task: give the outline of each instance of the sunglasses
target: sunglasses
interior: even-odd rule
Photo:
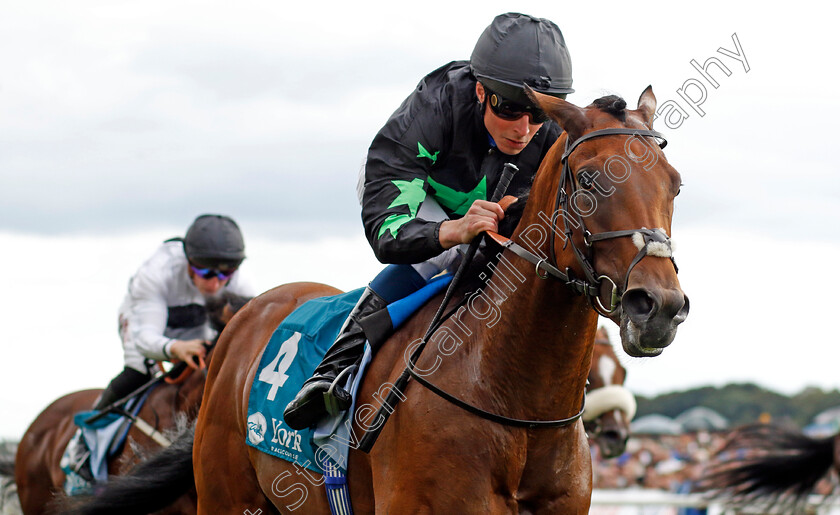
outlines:
[[[524,105],[505,98],[499,94],[490,90],[485,87],[488,97],[488,104],[495,115],[502,119],[512,121],[517,120],[523,116],[529,115],[531,124],[541,124],[547,122],[549,118],[544,111],[533,105]]]
[[[230,278],[236,271],[236,269],[224,271],[218,269],[210,268],[200,268],[190,264],[190,268],[195,274],[204,279],[211,279],[215,277],[218,277],[220,281],[224,281]]]

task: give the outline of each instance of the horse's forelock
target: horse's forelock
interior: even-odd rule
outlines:
[[[615,95],[608,95],[597,99],[591,104],[604,112],[611,114],[623,122],[626,116],[626,108],[627,104],[625,100],[619,96]]]

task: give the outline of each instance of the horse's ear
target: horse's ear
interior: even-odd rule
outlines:
[[[650,128],[652,128],[652,124],[655,116],[656,104],[657,102],[652,90],[652,86],[649,85],[642,93],[638,101],[637,111],[642,117],[645,124]]]
[[[530,99],[561,126],[569,135],[572,140],[576,139],[582,135],[585,130],[589,125],[589,122],[582,109],[564,100],[553,96],[540,93],[533,90],[526,84],[525,89],[526,93]]]

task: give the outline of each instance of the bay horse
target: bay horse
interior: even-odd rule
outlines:
[[[33,515],[49,513],[58,508],[58,502],[64,497],[63,490],[65,475],[59,464],[64,451],[77,429],[72,417],[78,412],[90,410],[103,390],[89,389],[68,394],[57,399],[40,413],[25,432],[18,446],[14,466],[15,483],[24,515]],[[206,370],[191,373],[189,368],[174,381],[163,381],[153,389],[137,416],[150,425],[159,433],[169,430],[175,431],[178,420],[195,420],[202,397],[206,376]],[[133,425],[119,456],[111,460],[108,469],[111,476],[125,475],[139,462],[160,449],[162,445]],[[247,299],[229,295],[222,300],[208,305],[208,313],[214,327],[221,330],[234,313]],[[196,514],[196,501],[194,492],[183,496],[159,513],[177,515]],[[213,354],[212,348],[205,357],[209,361]]]
[[[369,454],[357,449],[358,437],[382,421],[373,414],[406,366],[406,355],[412,353],[440,303],[441,295],[422,308],[384,343],[363,379],[353,422],[347,480],[355,514],[449,513],[470,514],[502,513],[583,514],[589,511],[592,477],[589,448],[580,417],[599,311],[619,324],[623,350],[633,357],[657,356],[674,339],[677,327],[688,315],[688,299],[681,290],[670,252],[671,218],[681,179],[654,141],[662,136],[651,129],[657,102],[649,86],[633,111],[618,96],[603,97],[584,109],[557,98],[529,92],[540,107],[566,130],[545,157],[535,177],[521,220],[509,240],[494,234],[499,259],[474,276],[484,281],[439,325],[401,396],[401,404],[383,407],[393,412]],[[296,283],[277,287],[256,298],[234,317],[220,338],[194,432],[188,432],[170,448],[137,469],[136,477],[160,475],[157,465],[180,463],[180,472],[170,480],[193,476],[198,496],[198,513],[330,513],[323,477],[297,465],[263,453],[246,444],[249,391],[259,368],[262,351],[280,322],[306,300],[339,292],[329,286],[313,283]],[[114,484],[82,514],[116,503],[133,489]],[[470,407],[470,411],[440,397],[417,379],[420,375]]]
[[[77,429],[72,419],[77,412],[90,410],[103,389],[90,389],[72,393],[59,398],[42,411],[25,432],[19,444],[15,462],[15,481],[24,515],[51,513],[55,499],[62,497],[65,475],[59,464],[64,451]],[[182,384],[163,383],[152,391],[137,416],[151,425],[159,432],[175,428],[180,413],[196,417],[205,380],[205,373],[191,373]],[[129,438],[119,456],[109,463],[109,475],[125,475],[143,458],[142,454],[150,454],[161,448],[159,444],[133,425],[128,434]],[[196,503],[194,495],[187,495],[161,513],[172,514],[196,514]]]
[[[636,403],[633,394],[623,387],[627,372],[616,355],[605,329],[601,327],[597,331],[593,348],[593,353],[586,391],[586,402],[582,419],[591,443],[596,444],[602,458],[614,458],[624,453],[630,434],[630,424],[636,411]]]
[[[705,469],[698,486],[712,496],[734,504],[752,504],[780,509],[787,514],[804,510],[804,506],[822,479],[827,478],[831,470],[840,475],[840,433],[828,437],[816,438],[810,437],[798,431],[771,424],[753,424],[738,428],[732,432],[724,446]]]

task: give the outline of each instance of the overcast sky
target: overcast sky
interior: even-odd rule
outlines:
[[[218,2],[0,1],[0,269],[5,274],[0,305],[0,324],[4,333],[0,363],[0,436],[17,438],[40,410],[56,397],[81,387],[102,387],[123,367],[115,315],[130,275],[164,238],[182,234],[193,218],[203,212],[225,212],[241,222],[248,246],[247,270],[259,291],[284,282],[313,279],[347,289],[363,286],[380,269],[362,235],[354,189],[357,172],[374,133],[425,73],[451,60],[468,58],[477,37],[495,15],[513,9],[554,20],[562,28],[573,59],[575,92],[568,100],[583,106],[605,93],[621,94],[631,106],[650,83],[661,105],[671,100],[688,114],[678,128],[655,122],[670,141],[665,153],[686,183],[676,204],[673,232],[682,286],[691,299],[691,313],[673,344],[661,357],[642,361],[623,358],[630,371],[628,386],[638,393],[650,394],[734,381],[752,381],[788,394],[809,386],[838,388],[838,339],[831,326],[839,280],[833,269],[840,260],[840,180],[835,163],[838,71],[830,57],[840,46],[833,20],[813,1],[777,9],[765,3],[706,2],[682,7],[672,2],[485,2],[463,5],[453,2],[342,2],[294,5],[273,1]],[[728,70],[710,67],[716,89],[692,65],[715,56]],[[706,92],[699,114],[679,92],[696,99]],[[738,39],[743,59],[732,58]],[[617,343],[617,328],[607,326]]]

